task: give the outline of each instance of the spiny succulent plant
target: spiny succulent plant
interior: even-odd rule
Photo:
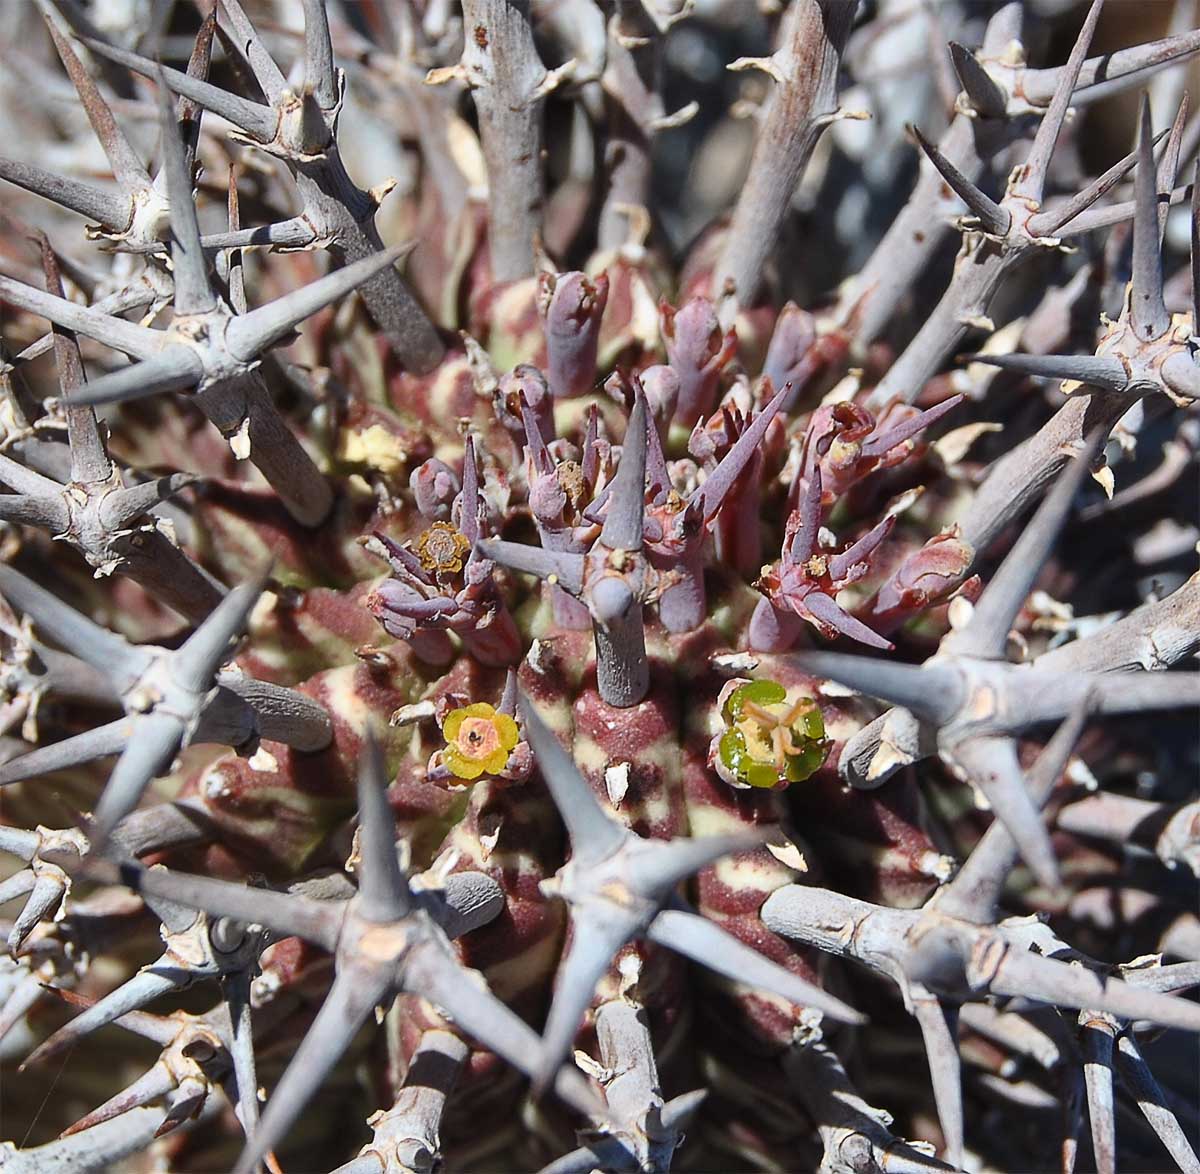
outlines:
[[[1200,356],[1200,134],[1182,80],[1200,41],[1190,0],[1164,5],[1164,37],[1142,43],[1120,25],[1136,6],[828,0],[194,0],[14,0],[1,9],[0,107],[13,130],[0,161],[0,854],[3,1172],[145,1169],[301,1172],[820,1170],[827,1173],[1199,1169],[1196,1048],[1200,1029],[1200,806],[1196,798],[1200,585],[1195,484]],[[1141,93],[1135,126],[1111,98]]]

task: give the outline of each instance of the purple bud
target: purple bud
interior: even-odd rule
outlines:
[[[747,645],[749,649],[760,652],[785,652],[791,649],[803,628],[803,622],[798,615],[778,609],[767,598],[760,598],[757,603],[748,628]]]
[[[410,613],[426,604],[425,598],[413,587],[397,579],[388,579],[370,592],[365,602],[368,609],[388,634],[409,644],[420,659],[435,665],[446,665],[454,660],[454,648],[446,632],[435,629],[423,628]]]
[[[969,597],[978,594],[977,587],[971,589],[966,578],[975,553],[960,537],[956,527],[930,539],[894,569],[880,587],[871,605],[872,626],[885,633],[893,631],[911,617],[946,600],[962,585]]]
[[[642,372],[639,378],[646,398],[648,410],[660,434],[664,433],[675,415],[679,398],[681,385],[679,376],[672,367],[664,365],[655,365]]]
[[[522,409],[522,397],[530,409],[545,442],[549,444],[555,437],[553,402],[546,378],[538,368],[530,364],[519,364],[512,371],[501,377],[495,396],[494,408],[497,418],[514,439],[520,452],[525,447],[527,438]]]
[[[536,477],[531,483],[529,495],[529,506],[535,520],[543,526],[552,527],[561,527],[565,524],[564,515],[569,501],[556,472]]]
[[[790,381],[798,386],[810,373],[809,353],[816,338],[815,320],[812,315],[789,302],[779,314],[769,345],[762,373],[770,378],[776,390],[781,389]]]
[[[449,521],[452,502],[461,489],[458,477],[448,465],[436,458],[430,458],[415,468],[410,475],[409,484],[418,509],[423,517],[431,521]]]
[[[680,423],[689,427],[712,412],[716,404],[721,371],[736,351],[736,334],[733,330],[723,334],[712,302],[697,296],[677,311],[664,301],[660,305],[661,328],[671,366],[679,377],[680,383],[677,417]]]
[[[602,272],[594,281],[581,271],[555,275],[543,272],[539,275],[537,300],[546,342],[550,385],[557,399],[585,394],[591,389],[595,380],[597,353],[601,321],[607,301],[609,284],[607,274]]]

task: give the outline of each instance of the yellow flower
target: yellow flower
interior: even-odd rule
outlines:
[[[442,727],[447,746],[443,754],[443,763],[456,777],[467,780],[474,780],[484,773],[495,774],[503,769],[511,752],[519,742],[519,733],[516,721],[509,715],[497,712],[489,703],[477,703],[450,711]]]

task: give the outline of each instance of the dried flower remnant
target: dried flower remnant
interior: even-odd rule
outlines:
[[[820,708],[814,699],[789,690],[772,680],[736,681],[727,682],[717,704],[728,729],[715,737],[709,755],[713,768],[732,787],[778,789],[809,778],[823,765],[830,749]]]
[[[499,712],[488,703],[476,703],[453,710],[446,716],[442,731],[447,745],[441,756],[442,764],[459,780],[474,781],[484,774],[497,774],[504,769],[520,738],[516,721],[510,715]]]
[[[462,571],[465,559],[470,552],[470,544],[461,532],[447,522],[436,522],[421,534],[417,541],[417,556],[422,568],[440,578],[456,575]]]

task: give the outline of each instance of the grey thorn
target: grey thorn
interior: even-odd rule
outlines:
[[[339,1166],[330,1173],[332,1174],[387,1174],[383,1159],[374,1149],[367,1152]],[[405,1170],[403,1174],[409,1174]]]
[[[415,951],[404,973],[403,990],[422,996],[444,1011],[462,1030],[527,1075],[535,1076],[541,1041],[529,1026],[473,977],[442,944],[430,940]],[[585,1115],[606,1117],[604,1105],[578,1070],[572,1066],[563,1066],[554,1079],[555,1091],[563,1101]]]
[[[325,113],[334,109],[339,99],[337,76],[325,0],[303,0],[305,41],[304,70],[306,86],[311,89],[321,110]]]
[[[834,681],[873,697],[907,708],[920,717],[939,725],[947,723],[959,712],[964,700],[964,685],[958,673],[948,665],[925,665],[920,667],[867,657],[820,651],[789,653],[784,659],[803,671]]]
[[[1158,215],[1158,189],[1151,142],[1152,135],[1148,97],[1143,96],[1140,115],[1139,158],[1135,179],[1135,211],[1133,233],[1133,258],[1130,303],[1130,322],[1138,339],[1149,341],[1161,338],[1170,327],[1170,317],[1165,305],[1163,293],[1163,274]]]
[[[267,1153],[283,1140],[375,1007],[388,996],[391,975],[379,967],[349,965],[339,972],[314,1021],[269,1099],[257,1129],[249,1139],[234,1169],[234,1174],[252,1174]]]
[[[359,911],[365,920],[383,924],[399,920],[411,913],[412,903],[408,882],[400,867],[396,850],[395,820],[386,796],[387,785],[382,752],[374,736],[368,735],[358,773],[358,845]]]
[[[231,94],[209,83],[172,68],[161,66],[147,58],[91,38],[84,38],[83,43],[96,53],[152,80],[157,80],[159,70],[172,91],[192,100],[205,109],[223,118],[262,144],[270,143],[275,137],[278,121],[277,113],[269,107]]]
[[[129,1012],[137,1009],[164,995],[178,990],[184,983],[184,971],[155,967],[142,969],[126,982],[89,1007],[50,1036],[32,1052],[20,1066],[21,1071],[59,1055],[89,1035]]]
[[[627,425],[621,458],[613,484],[606,515],[598,542],[611,550],[639,551],[642,547],[645,506],[645,482],[647,446],[645,397],[635,389],[635,400]]]
[[[654,852],[639,853],[629,861],[628,879],[634,890],[641,893],[666,895],[685,879],[723,857],[747,852],[759,847],[774,837],[776,829],[764,826],[733,833],[654,842]]]
[[[685,1129],[700,1106],[708,1097],[710,1091],[704,1087],[685,1093],[673,1098],[665,1103],[660,1113],[660,1121],[664,1129],[675,1132]]]
[[[26,525],[47,531],[53,535],[63,533],[69,525],[70,514],[60,495],[51,497],[16,495],[0,495],[0,520],[13,524]]]
[[[980,839],[955,876],[932,896],[931,905],[943,913],[982,925],[991,925],[995,919],[1001,895],[1019,853],[1018,843],[1003,822],[996,819]],[[1043,806],[1061,775],[1089,716],[1090,698],[1086,697],[1060,724],[1046,745],[1029,773],[1027,789],[1032,803],[1039,808]]]
[[[84,335],[112,348],[141,359],[147,359],[159,352],[163,339],[162,333],[124,320],[55,296],[7,277],[0,276],[0,298],[18,307],[45,318],[56,325]]]
[[[619,849],[629,834],[605,812],[573,760],[544,722],[529,698],[521,692],[518,699],[518,710],[525,736],[545,782],[566,825],[575,859],[583,865],[603,860]]]
[[[1200,33],[1191,32],[1164,38],[1091,58],[1084,63],[1077,79],[1072,101],[1078,106],[1092,103],[1146,81],[1158,70],[1180,63],[1200,49]],[[1044,105],[1051,99],[1063,67],[1044,69],[1028,69],[1024,71],[1023,88],[1025,99],[1034,105]]]
[[[1142,1056],[1134,1038],[1128,1033],[1122,1033],[1117,1041],[1117,1066],[1122,1082],[1134,1097],[1143,1115],[1178,1167],[1182,1174],[1200,1174],[1200,1161],[1175,1114],[1168,1105],[1162,1090]]]
[[[105,496],[99,504],[98,515],[103,525],[112,532],[131,528],[138,520],[158,506],[197,482],[199,478],[193,474],[177,473],[147,481],[138,485],[124,487]]]
[[[96,85],[71,46],[47,11],[43,9],[47,27],[58,53],[69,76],[79,95],[81,103],[111,166],[116,180],[123,190],[129,193],[150,189],[151,183],[148,173],[114,118],[112,112]]]
[[[1123,178],[1139,162],[1139,150],[1136,148],[1090,183],[1081,191],[1059,206],[1036,214],[1029,219],[1026,225],[1035,236],[1052,236],[1061,228],[1093,205]],[[1155,144],[1168,132],[1164,131],[1154,137]]]
[[[157,97],[163,157],[162,166],[165,173],[172,239],[171,251],[174,282],[174,305],[179,315],[205,314],[216,308],[217,302],[208,278],[207,263],[201,246],[199,226],[193,196],[193,184],[183,143],[180,138],[174,108],[160,67],[157,79],[159,83]]]
[[[324,277],[248,313],[231,319],[226,327],[226,343],[231,354],[241,362],[251,362],[286,335],[303,320],[356,289],[378,274],[392,266],[413,248],[411,242],[391,247],[328,273]]]
[[[1174,120],[1170,129],[1167,144],[1160,158],[1156,172],[1156,186],[1160,197],[1166,197],[1173,190],[1178,173],[1183,136],[1187,124],[1190,102],[1188,92],[1184,91]],[[1157,204],[1158,238],[1161,252],[1170,207],[1165,198],[1161,198]],[[1157,144],[1157,136],[1152,142]]]
[[[1104,976],[1082,967],[1020,949],[1011,949],[1004,956],[989,987],[990,993],[1013,998],[1025,998],[1080,1010],[1097,1009],[1124,1019],[1146,1019],[1165,1027],[1173,1027],[1200,1033],[1200,1006],[1184,998],[1138,988],[1118,979]]]
[[[1067,63],[1058,77],[1054,92],[1024,164],[1022,177],[1014,187],[1013,194],[1041,203],[1050,160],[1069,108],[1072,96],[1100,15],[1104,0],[1093,0]]]
[[[517,572],[531,574],[544,581],[553,581],[571,594],[576,595],[582,594],[585,556],[577,553],[554,551],[498,539],[482,539],[477,544],[477,548],[484,556],[505,567]]]
[[[5,1153],[5,1174],[87,1174],[115,1169],[125,1159],[146,1150],[151,1146],[164,1118],[163,1108],[141,1107],[81,1132],[31,1149]],[[210,1098],[198,1119],[205,1120],[219,1109],[219,1098]]]
[[[1108,427],[1094,429],[1060,475],[1008,553],[976,603],[966,625],[947,634],[941,645],[942,654],[995,659],[1004,658],[1010,630],[1044,566],[1066,522],[1076,494],[1090,470],[1092,460],[1107,438]]]
[[[1081,1042],[1091,1138],[1097,1174],[1116,1174],[1116,1122],[1113,1089],[1113,1052],[1114,1030],[1111,1024],[1104,1020],[1089,1016],[1089,1021],[1083,1024],[1081,1031]]]
[[[252,582],[244,584],[229,592],[199,627],[171,657],[173,675],[182,687],[193,693],[203,693],[212,688],[217,671],[232,657],[231,645],[243,632],[269,578],[269,570],[260,573]]]
[[[0,157],[0,177],[19,187],[79,214],[107,229],[116,232],[124,231],[129,225],[132,215],[132,201],[126,196],[120,196],[64,176],[44,170],[36,165]]]
[[[0,851],[15,855],[27,862],[33,859],[41,846],[42,838],[40,834],[36,832],[14,827],[0,826]]]
[[[1113,392],[1123,392],[1129,385],[1129,376],[1123,364],[1114,357],[1089,355],[1071,356],[1051,356],[1016,354],[999,355],[978,353],[962,356],[966,361],[983,363],[1029,376],[1061,380],[1073,380]]]
[[[1008,97],[992,78],[970,50],[957,42],[949,41],[949,50],[956,75],[973,108],[986,118],[1004,118],[1007,113]]]
[[[275,106],[287,87],[287,82],[243,8],[239,0],[222,0],[221,8],[237,38],[238,46],[253,71],[255,79],[270,103]]]
[[[168,772],[174,759],[186,741],[187,731],[184,721],[172,714],[153,712],[137,715],[132,722],[131,740],[122,753],[100,797],[94,813],[90,835],[92,852],[101,852],[116,824],[133,810],[154,778]]]
[[[1180,397],[1195,400],[1200,399],[1200,369],[1192,355],[1186,351],[1180,350],[1168,356],[1160,368],[1160,374],[1163,381],[1170,390]]]
[[[228,272],[227,281],[229,302],[235,314],[240,315],[247,312],[248,304],[246,295],[244,258],[242,248],[231,248],[227,257]],[[227,218],[230,236],[236,234],[241,228],[240,211],[240,199],[238,189],[239,172],[237,168],[230,168],[227,189]]]
[[[63,877],[47,872],[36,876],[34,885],[7,938],[9,953],[15,957],[23,943],[39,922],[57,910],[66,892],[66,882]]]
[[[0,482],[20,494],[31,497],[58,496],[62,491],[62,486],[55,481],[7,456],[0,452]]]
[[[130,646],[120,637],[94,623],[67,605],[50,592],[7,565],[0,564],[0,592],[11,606],[31,618],[40,630],[75,656],[111,678],[118,673],[133,678],[145,670],[151,658],[147,652]]]
[[[545,1086],[567,1057],[598,984],[625,943],[637,936],[641,921],[638,910],[620,908],[611,902],[598,902],[577,909],[571,919],[572,939],[558,971],[553,1000],[543,1033],[537,1074],[534,1081],[535,1091]]]
[[[1131,985],[1166,993],[1179,993],[1200,986],[1200,962],[1191,961],[1165,965],[1159,965],[1145,969],[1135,968],[1124,972],[1125,979]]]
[[[66,402],[71,406],[94,406],[119,402],[126,402],[162,393],[180,391],[195,387],[205,375],[202,359],[190,347],[180,344],[172,344],[147,359],[104,375],[66,397]]]
[[[537,1174],[591,1174],[596,1170],[637,1169],[633,1164],[634,1157],[618,1139],[610,1137],[598,1138],[590,1144],[576,1149],[542,1167]]]
[[[34,971],[27,971],[9,990],[6,998],[0,1006],[0,1041],[4,1040],[17,1024],[23,1020],[29,1011],[33,1009],[46,993],[47,985],[41,975]]]
[[[190,53],[186,71],[191,76],[207,81],[211,66],[212,51],[217,21],[217,8],[215,4],[202,20]],[[195,165],[199,142],[201,125],[201,107],[189,99],[181,98],[177,105],[177,115],[185,156],[185,174],[191,175]],[[156,186],[166,178],[160,172],[155,178]],[[231,169],[231,176],[236,174],[235,169]]]
[[[0,881],[0,904],[5,904],[11,901],[27,896],[33,889],[36,883],[36,877],[33,869],[23,869]]]
[[[259,226],[231,228],[226,232],[206,234],[201,237],[202,247],[207,250],[260,247],[302,248],[314,242],[315,236],[311,225],[302,215],[282,221]]]
[[[987,233],[1001,237],[1006,236],[1011,225],[1012,217],[1010,212],[988,196],[965,176],[914,126],[912,130],[921,148],[944,180],[967,206],[970,211],[979,221],[981,226]]]
[[[211,916],[226,917],[247,924],[257,924],[281,937],[300,936],[332,953],[336,948],[343,912],[342,906],[290,894],[255,888],[211,878],[173,872],[160,868],[150,869],[132,862],[125,862],[114,871],[127,886],[144,895],[163,898],[191,909],[202,910]]]
[[[911,1009],[921,1031],[929,1066],[936,1107],[945,1142],[947,1161],[956,1168],[962,1168],[964,1131],[961,1066],[957,1037],[958,1007],[941,1002],[928,993],[913,994]]]
[[[1134,219],[1136,212],[1136,205],[1134,201],[1123,201],[1098,208],[1094,207],[1080,214],[1072,221],[1063,226],[1056,235],[1062,239],[1070,239],[1085,233]],[[1192,184],[1173,188],[1164,201],[1169,207],[1187,200],[1192,197]]]
[[[236,1109],[245,1135],[248,1139],[254,1135],[259,1119],[258,1082],[252,1032],[251,991],[252,977],[250,969],[240,969],[223,975],[222,982],[225,1010],[228,1017],[229,1047],[237,1093]]]
[[[133,733],[134,723],[130,718],[121,718],[106,725],[33,750],[0,766],[0,787],[89,763],[98,759],[119,754],[125,749]]]
[[[1140,671],[1099,673],[1086,686],[1093,695],[1095,712],[1100,715],[1138,713],[1154,710],[1200,706],[1200,672]],[[1079,693],[1079,683],[1072,674],[1053,674],[1044,678],[1044,684],[1053,690],[1070,690]],[[1060,710],[1047,713],[1047,717],[1059,716]],[[1043,685],[1043,680],[1037,680],[1037,686]],[[1069,696],[1064,692],[1063,701]]]
[[[156,1063],[152,1067],[119,1092],[77,1121],[59,1136],[63,1138],[75,1135],[106,1121],[112,1120],[127,1112],[165,1097],[177,1088],[176,1077],[165,1064]]]
[[[954,771],[978,787],[988,801],[996,818],[1006,827],[1019,847],[1022,856],[1040,883],[1053,891],[1059,884],[1059,874],[1049,831],[1029,793],[1017,757],[1015,743],[1010,737],[977,736],[968,738],[949,749],[943,749],[941,756]]]
[[[149,853],[173,848],[206,844],[215,838],[215,829],[202,807],[194,801],[177,801],[162,803],[133,814],[121,823],[114,836],[121,852],[131,856],[142,856]]]
[[[768,991],[799,1005],[814,1008],[842,1023],[861,1026],[867,1022],[867,1017],[839,999],[780,966],[709,921],[677,902],[678,907],[661,911],[653,920],[645,934],[649,939],[689,958],[730,980]]]
[[[70,481],[85,483],[110,480],[113,469],[94,411],[89,408],[73,408],[68,405],[65,409],[67,421],[67,436],[70,455]],[[85,383],[83,362],[78,340],[72,332],[55,327],[52,331],[54,357],[60,387],[66,397]],[[47,292],[62,297],[63,291],[59,261],[44,233],[40,238],[43,270]]]

